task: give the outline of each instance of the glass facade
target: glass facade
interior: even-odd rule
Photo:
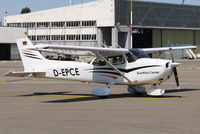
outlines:
[[[79,40],[85,41],[92,40],[90,41],[94,41],[98,40],[96,38],[96,34],[85,34],[81,35],[30,35],[28,36],[30,40],[36,41],[37,38],[37,41],[51,40],[52,41],[81,41]]]
[[[34,28],[35,32],[34,30],[35,35],[29,35],[29,38],[34,41],[43,41],[47,40],[56,41],[86,41],[90,40],[95,41],[97,40],[97,35],[95,34],[83,34],[69,35],[66,33],[62,31],[61,35],[50,35],[51,32],[50,29],[65,29],[63,30],[71,29],[75,29],[80,30],[77,28],[89,28],[93,27],[96,28],[96,21],[94,20],[89,20],[87,21],[69,21],[51,22],[34,22],[28,23],[24,22],[20,23],[7,23],[7,26],[10,27],[24,27],[29,29],[27,30],[33,30]],[[44,35],[36,35],[37,30],[42,30],[48,29],[49,31]]]
[[[47,27],[52,28],[60,28],[75,27],[95,27],[96,25],[96,21],[94,20],[89,20],[87,21],[74,21],[58,22],[34,22],[28,23],[24,22],[20,23],[7,23],[7,26],[10,27],[18,27],[33,28],[49,28]]]
[[[168,27],[189,28],[200,28],[200,6],[183,5],[177,4],[156,3],[150,2],[143,2],[133,1],[133,25],[138,26],[145,26],[164,27]],[[116,14],[115,13],[116,20],[116,24],[126,25],[130,25],[130,1],[124,0],[115,0],[116,2],[116,10],[115,8]]]

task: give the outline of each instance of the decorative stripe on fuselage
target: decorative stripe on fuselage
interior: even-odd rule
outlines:
[[[119,73],[115,72],[103,71],[91,71],[94,73],[104,73],[116,75],[121,76]]]
[[[118,68],[118,70],[125,73],[129,73],[133,71],[135,71],[141,69],[154,67],[158,67],[162,65],[151,65],[149,66],[143,66],[129,69],[124,69]],[[118,73],[114,72],[110,72],[106,71],[106,72],[102,70],[105,70],[116,71],[112,68],[92,68],[94,69],[90,69],[88,70],[93,70],[93,72],[97,72],[97,73],[101,72],[110,73],[115,73],[115,75],[121,75]],[[96,71],[97,70],[99,71]]]
[[[23,55],[26,57],[29,57],[30,58],[42,60],[43,59],[39,58],[27,55]]]
[[[23,52],[24,55],[34,56],[38,56],[37,55],[28,53]]]

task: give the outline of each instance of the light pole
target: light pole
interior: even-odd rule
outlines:
[[[74,3],[72,2],[74,1],[70,0],[70,6]]]
[[[132,34],[133,30],[133,7],[132,3],[133,5],[133,0],[131,0],[131,5],[130,18],[130,30],[131,42],[130,40],[131,44],[131,48],[132,48],[133,42],[133,38]]]
[[[184,5],[185,0],[182,0],[182,5]]]
[[[7,13],[9,12],[5,11],[4,24],[5,27],[6,25],[6,23],[7,19],[6,21]]]

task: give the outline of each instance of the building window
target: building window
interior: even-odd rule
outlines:
[[[92,40],[96,40],[96,34],[95,34],[93,35],[92,36]]]
[[[35,27],[35,23],[22,23],[22,27],[28,28],[32,28]]]
[[[66,35],[66,40],[75,40],[75,35]]]
[[[42,28],[49,27],[50,26],[50,22],[38,22],[37,25],[38,28]]]
[[[96,35],[95,34],[91,35],[87,34],[86,35],[82,35],[82,40],[96,40]]]
[[[80,40],[80,37],[82,36],[78,35],[66,35],[66,40]]]
[[[7,26],[10,27],[21,27],[21,23],[7,23]]]
[[[82,21],[82,25],[83,27],[87,27],[96,26],[96,21]]]
[[[35,36],[31,35],[33,36],[28,36],[28,37],[30,40],[35,41],[36,40],[36,36]]]
[[[51,25],[51,27],[64,27],[65,26],[65,22],[52,22]]]
[[[52,36],[52,40],[65,40],[65,35],[52,35],[51,38]]]
[[[80,26],[80,21],[68,21],[70,22],[66,22],[66,27],[76,27]]]
[[[50,40],[50,36],[48,35],[38,35],[37,38],[38,41],[45,40]]]

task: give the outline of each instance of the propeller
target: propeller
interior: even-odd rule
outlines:
[[[175,79],[177,87],[177,89],[180,89],[179,79],[176,66],[177,66],[181,63],[176,63],[174,60],[174,58],[172,52],[172,48],[169,48],[170,53],[171,55],[172,61],[172,65],[171,65],[173,69]]]

